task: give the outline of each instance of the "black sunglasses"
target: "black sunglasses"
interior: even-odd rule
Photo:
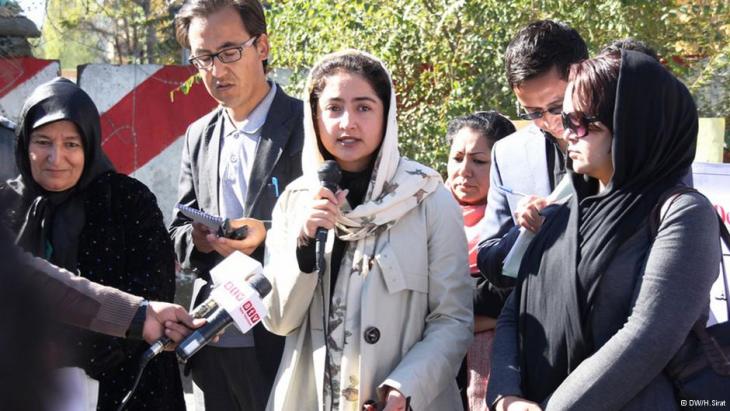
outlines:
[[[529,112],[521,106],[518,101],[517,106],[517,114],[520,119],[525,120],[536,120],[544,117],[545,113],[548,113],[552,115],[560,115],[562,111],[562,104],[556,106],[550,107],[545,110],[541,110],[537,111]]]
[[[562,112],[561,114],[562,124],[564,129],[569,130],[578,138],[585,137],[589,131],[589,124],[599,121],[598,117],[591,117],[579,112],[569,113]]]

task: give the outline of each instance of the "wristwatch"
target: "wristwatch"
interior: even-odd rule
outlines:
[[[143,340],[143,333],[144,325],[146,318],[146,311],[149,304],[149,300],[143,300],[140,304],[134,316],[126,333],[126,337],[131,339]]]

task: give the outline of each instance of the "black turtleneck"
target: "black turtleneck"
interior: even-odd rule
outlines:
[[[342,178],[339,185],[340,189],[348,189],[347,200],[352,210],[362,203],[366,194],[372,173],[373,164],[361,172],[350,172],[342,170]],[[300,270],[308,273],[314,271],[316,266],[315,243],[312,238],[306,245],[297,248],[297,258]],[[347,246],[346,242],[335,237],[331,258],[331,266],[330,295],[334,290],[334,288],[343,256]]]

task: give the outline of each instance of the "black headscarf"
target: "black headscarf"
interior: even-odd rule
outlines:
[[[593,301],[602,276],[620,246],[644,224],[662,193],[676,185],[689,170],[695,154],[698,120],[696,106],[687,88],[656,61],[645,55],[631,51],[622,51],[613,121],[612,157],[615,172],[606,189],[598,194],[598,180],[571,172],[574,194],[567,204],[554,208],[528,250],[520,269],[521,282],[517,289],[520,307],[519,320],[524,390],[526,398],[542,403],[582,361],[594,352],[590,325]]]
[[[101,129],[99,113],[91,98],[79,87],[67,79],[57,78],[37,87],[24,104],[16,131],[17,136],[16,159],[20,173],[18,178],[10,182],[11,187],[24,199],[22,203],[28,205],[27,210],[18,210],[25,215],[25,220],[18,234],[17,241],[25,250],[72,271],[76,271],[79,236],[85,222],[84,208],[82,195],[85,189],[100,175],[114,169],[101,147]],[[34,129],[61,120],[72,121],[77,127],[83,140],[84,158],[84,168],[79,180],[73,188],[60,192],[45,191],[32,177],[29,156],[30,135]]]

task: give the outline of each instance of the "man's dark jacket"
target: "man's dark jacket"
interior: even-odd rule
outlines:
[[[301,156],[303,141],[303,102],[288,96],[277,84],[277,90],[263,127],[250,177],[247,196],[244,208],[247,217],[269,222],[278,195],[289,183],[301,175]],[[220,145],[225,115],[224,108],[220,107],[193,123],[187,130],[182,155],[178,202],[185,205],[216,215],[220,215],[218,194]],[[209,270],[224,259],[214,251],[207,254],[199,252],[193,245],[191,220],[176,211],[169,231],[173,240],[176,254],[184,269],[193,270],[202,278],[210,282]],[[283,350],[284,338],[268,333],[260,323],[254,329],[254,338],[257,356],[262,371],[267,378],[266,385],[272,387]],[[251,256],[263,263],[264,249],[263,243]],[[196,297],[196,303],[207,297],[209,290],[205,289]]]

